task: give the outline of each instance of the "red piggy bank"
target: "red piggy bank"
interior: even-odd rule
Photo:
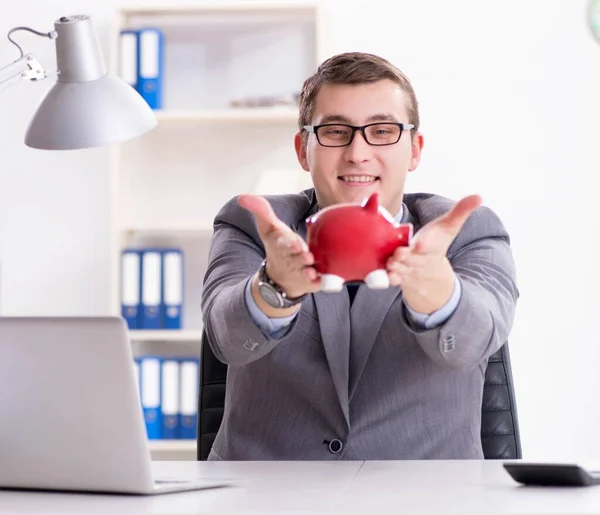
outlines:
[[[408,246],[412,237],[413,228],[411,224],[398,224],[386,209],[380,206],[378,194],[374,193],[363,204],[345,203],[335,205],[325,208],[307,219],[307,244],[315,259],[315,268],[321,275],[321,290],[328,292],[339,292],[347,281],[363,281],[370,289],[384,289],[390,287],[386,267],[386,261],[399,246]]]

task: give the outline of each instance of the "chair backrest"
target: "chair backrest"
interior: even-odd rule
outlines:
[[[484,455],[485,459],[522,459],[522,453],[515,395],[510,359],[508,342],[488,360],[485,378],[482,402],[481,436]]]
[[[508,346],[507,343],[489,359],[485,377],[482,405],[481,437],[485,459],[518,459],[522,457],[516,405]],[[201,366],[198,409],[197,459],[203,461],[207,459],[222,420],[224,408],[227,367],[215,357],[207,341],[206,331],[204,332],[201,347]]]
[[[201,461],[207,460],[214,441],[220,427],[224,411],[227,366],[216,358],[208,343],[206,331],[203,331],[201,345],[200,368],[200,378],[197,419],[197,459]]]

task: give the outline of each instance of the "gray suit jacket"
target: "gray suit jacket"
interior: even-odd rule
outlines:
[[[210,345],[217,358],[228,365],[224,418],[209,460],[301,460],[458,459],[483,458],[480,434],[482,393],[487,359],[506,342],[512,325],[518,293],[508,235],[498,217],[487,207],[480,207],[469,218],[447,253],[461,284],[462,296],[456,311],[442,326],[427,330],[414,326],[407,316],[399,287],[376,291],[361,284],[351,308],[346,290],[336,294],[320,292],[307,297],[288,332],[278,340],[267,338],[253,322],[244,301],[244,287],[264,258],[264,249],[259,238],[253,216],[238,205],[234,197],[216,216],[202,299],[203,318]],[[305,218],[318,209],[312,188],[296,195],[267,196],[279,218],[306,238]],[[411,222],[416,230],[450,209],[454,202],[432,194],[405,194],[403,222]],[[332,440],[342,443],[332,450],[330,446]]]

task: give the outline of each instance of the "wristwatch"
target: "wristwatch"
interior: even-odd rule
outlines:
[[[298,304],[306,297],[306,293],[298,297],[290,298],[286,294],[281,287],[271,280],[266,271],[266,258],[262,263],[259,270],[258,285],[259,292],[264,301],[270,306],[274,308],[288,308]]]

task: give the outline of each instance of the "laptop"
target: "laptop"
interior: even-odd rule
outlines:
[[[150,451],[133,363],[133,355],[126,324],[121,317],[0,317],[0,489],[48,490],[130,494],[159,494],[221,487],[231,485],[230,481],[168,477],[160,479],[152,476]]]

